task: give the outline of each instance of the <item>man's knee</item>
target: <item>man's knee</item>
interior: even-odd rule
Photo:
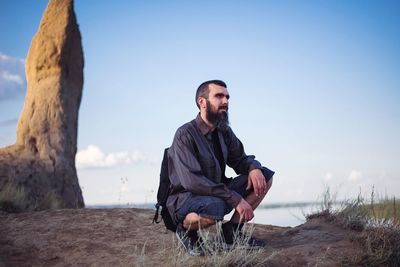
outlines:
[[[213,219],[210,218],[200,217],[200,225],[198,225],[202,228],[206,228],[215,224],[216,224],[217,221]]]
[[[213,219],[204,217],[201,216],[196,213],[192,212],[192,213],[187,214],[183,222],[183,226],[185,229],[192,230],[197,230],[201,228],[206,228],[215,224],[218,221]]]

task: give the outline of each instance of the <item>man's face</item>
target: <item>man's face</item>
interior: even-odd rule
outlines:
[[[206,101],[206,112],[207,120],[214,125],[219,128],[223,128],[229,125],[228,111],[229,105],[229,94],[226,88],[224,87],[213,84],[209,84],[209,95]]]

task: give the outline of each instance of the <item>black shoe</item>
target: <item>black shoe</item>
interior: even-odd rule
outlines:
[[[203,249],[201,240],[197,234],[197,231],[193,230],[186,230],[181,226],[183,225],[179,224],[176,231],[176,236],[179,243],[185,250],[189,255],[194,256],[204,256],[205,254],[204,249]]]
[[[243,223],[239,225],[228,222],[224,224],[222,226],[222,233],[224,237],[224,239],[228,249],[232,249],[234,245],[235,241],[235,240],[240,242],[238,243],[246,243],[247,247],[247,249],[258,249],[263,248],[267,245],[265,241],[248,236],[242,233],[241,228],[243,227]]]
[[[222,233],[225,243],[226,244],[228,249],[231,249],[233,245],[234,241],[234,233],[233,224],[229,222],[222,224],[221,229],[222,227]]]
[[[239,232],[239,238],[244,238],[241,240],[245,240],[248,246],[247,249],[251,249],[249,250],[256,249],[260,249],[266,247],[267,243],[263,240],[252,237],[251,236],[249,237],[245,235],[241,232]]]

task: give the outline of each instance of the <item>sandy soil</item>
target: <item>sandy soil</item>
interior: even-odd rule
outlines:
[[[142,209],[78,209],[74,210],[54,210],[14,214],[0,213],[0,266],[136,266],[140,265],[149,266],[166,266],[165,254],[160,254],[161,250],[173,256],[176,250],[171,232],[167,232],[162,223],[157,225],[151,223],[155,211]],[[311,220],[304,224],[293,228],[285,228],[268,225],[256,225],[254,235],[267,241],[269,246],[261,253],[268,259],[263,266],[341,266],[341,260],[345,257],[354,255],[360,251],[359,247],[350,239],[359,233],[349,231],[327,222],[322,217]]]

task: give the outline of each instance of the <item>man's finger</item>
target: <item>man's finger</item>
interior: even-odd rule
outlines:
[[[243,209],[242,211],[238,211],[239,213],[239,221],[242,222],[245,216]]]
[[[247,223],[249,216],[249,212],[246,212],[245,216],[245,220]]]
[[[246,211],[241,219],[241,222],[247,222],[248,220],[247,221],[248,216]]]
[[[246,191],[250,190],[252,183],[250,178],[249,177],[246,189]]]
[[[262,178],[262,183],[263,193],[265,193],[267,189],[267,184],[264,177],[262,177],[263,179]]]
[[[257,179],[254,180],[257,180],[253,183],[254,191],[257,197],[258,196],[259,196],[261,192],[260,193],[261,189],[260,191],[261,188],[259,183]]]
[[[248,221],[251,221],[253,219],[254,215],[254,214],[255,213],[251,212],[250,211]]]
[[[260,188],[260,192],[261,190],[263,194],[264,193],[266,192],[266,183],[265,179],[263,175],[261,175],[257,177],[259,179],[257,179],[259,182]]]

